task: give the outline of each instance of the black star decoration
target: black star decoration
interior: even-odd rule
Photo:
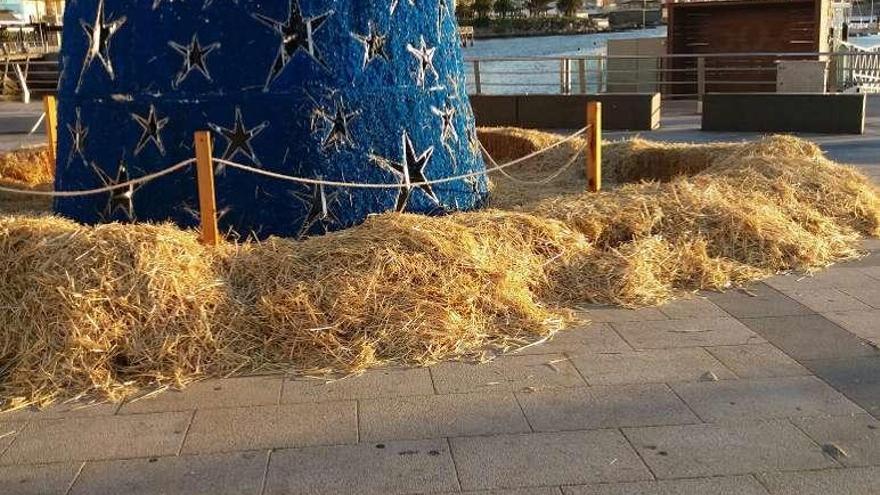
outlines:
[[[327,68],[314,42],[314,34],[321,29],[330,16],[334,14],[333,9],[322,14],[312,17],[304,17],[298,0],[290,0],[288,20],[280,21],[261,14],[252,14],[258,21],[275,30],[281,39],[281,43],[275,60],[270,71],[265,88],[266,90],[278,78],[295,55],[301,51],[305,53],[321,66]]]
[[[327,129],[327,133],[322,140],[322,150],[333,148],[338,151],[341,146],[355,146],[349,127],[352,120],[360,115],[360,111],[349,111],[346,107],[344,103],[340,97],[336,102],[335,110],[331,112],[323,108],[316,109],[312,118],[312,128]]]
[[[323,184],[314,185],[312,192],[308,194],[296,192],[291,193],[294,197],[302,202],[309,210],[307,213],[302,226],[297,236],[298,240],[304,238],[314,226],[320,222],[326,234],[328,224],[339,224],[339,219],[329,206],[333,203],[336,202],[340,192],[335,192],[331,195],[327,195]]]
[[[96,19],[92,25],[82,19],[80,23],[89,41],[77,86],[77,91],[81,87],[86,72],[96,58],[101,62],[111,80],[115,80],[115,73],[109,52],[111,39],[128,20],[125,16],[110,21],[106,20],[104,0],[98,0]]]
[[[411,44],[407,44],[406,50],[414,56],[418,63],[418,67],[415,76],[418,87],[424,87],[429,72],[433,74],[435,80],[439,79],[439,75],[434,66],[433,60],[437,49],[436,47],[430,48],[427,45],[423,35],[420,39],[420,46],[417,48]]]
[[[76,121],[74,125],[68,123],[66,126],[71,136],[72,146],[67,161],[68,165],[73,159],[74,155],[79,155],[82,160],[85,161],[84,151],[86,139],[90,130],[83,126],[81,115],[81,108],[76,108]]]
[[[170,122],[168,117],[160,119],[158,118],[155,106],[151,103],[149,112],[147,118],[133,113],[131,115],[141,128],[143,132],[135,149],[135,155],[139,155],[142,150],[151,142],[155,144],[161,155],[165,156],[165,148],[161,138],[161,130]]]
[[[269,122],[265,121],[255,127],[248,129],[244,123],[241,108],[236,106],[235,113],[235,121],[232,129],[228,129],[212,123],[207,124],[216,133],[222,136],[227,142],[227,146],[222,156],[222,160],[230,160],[238,155],[242,155],[250,160],[257,165],[261,164],[255,153],[251,141],[265,129],[269,126]],[[218,174],[225,174],[225,166],[221,164],[216,169]]]
[[[429,148],[421,154],[417,154],[408,133],[404,131],[402,139],[403,155],[403,162],[396,162],[381,158],[373,157],[379,166],[399,177],[403,186],[398,191],[395,208],[399,212],[405,212],[414,189],[421,189],[436,205],[441,203],[425,175],[425,171],[434,153],[434,147]]]
[[[204,46],[201,45],[196,34],[194,34],[189,45],[182,45],[175,42],[169,42],[169,46],[184,58],[182,67],[178,73],[173,85],[176,88],[188,77],[191,72],[195,70],[201,73],[209,82],[214,82],[207,67],[205,58],[212,52],[220,47],[221,43],[217,42]]]
[[[135,220],[134,203],[134,196],[139,186],[129,185],[128,186],[111,191],[108,201],[103,214],[105,221],[111,221],[117,213],[121,210],[129,221]],[[105,187],[111,187],[126,183],[131,180],[125,160],[124,156],[119,161],[116,178],[112,179],[101,169],[94,163],[90,164]]]
[[[362,44],[364,48],[364,57],[362,69],[366,69],[369,63],[375,60],[383,59],[387,62],[391,60],[387,50],[387,35],[381,33],[372,21],[369,22],[369,34],[363,35],[352,32],[352,36]]]

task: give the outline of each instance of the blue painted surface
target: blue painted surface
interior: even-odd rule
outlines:
[[[407,148],[412,182],[419,171],[432,180],[485,169],[476,146],[473,115],[466,95],[461,54],[451,0],[392,1],[310,0],[255,1],[251,0],[149,0],[80,0],[67,4],[60,89],[57,190],[91,189],[152,173],[193,156],[193,131],[213,129],[217,157],[233,151],[233,161],[287,175],[362,183],[406,183]],[[484,177],[411,190],[370,190],[297,185],[226,168],[217,172],[218,209],[222,212],[221,227],[244,234],[298,236],[345,228],[362,222],[367,215],[392,210],[404,202],[408,212],[434,214],[482,207],[488,194]],[[195,226],[197,201],[194,168],[118,194],[57,201],[56,211],[85,223],[171,220],[183,226]],[[303,41],[285,64],[278,24],[285,22],[301,8],[303,30],[287,39]],[[385,48],[368,57],[366,38],[372,32],[386,37]],[[425,51],[436,50],[423,75],[418,53],[424,40]],[[235,129],[253,134],[246,142],[226,139]],[[455,112],[444,127],[442,113]],[[95,25],[106,28],[96,36]]]

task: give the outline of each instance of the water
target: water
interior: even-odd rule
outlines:
[[[666,36],[666,27],[659,28],[595,34],[492,39],[476,41],[475,45],[464,49],[465,58],[526,57],[544,57],[594,55],[605,54],[608,40]],[[494,94],[551,93],[558,93],[560,89],[559,74],[560,70],[559,61],[504,61],[481,63],[481,78],[483,93]],[[599,73],[597,64],[591,60],[586,66],[587,72],[586,82],[588,91],[598,91],[599,81]],[[474,92],[472,65],[467,65],[468,89]],[[579,87],[577,67],[573,66],[573,87]]]
[[[880,46],[880,35],[870,35],[872,36],[857,37],[851,38],[850,41],[852,44],[866,48],[870,48]]]
[[[609,39],[625,39],[666,36],[666,26],[652,29],[578,35],[533,37],[477,40],[474,46],[463,49],[466,58],[533,56],[554,56],[599,54],[604,53]]]
[[[524,57],[597,55],[606,53],[608,40],[666,36],[666,26],[652,29],[582,35],[512,38],[477,40],[474,46],[463,49],[466,58]],[[481,67],[482,90],[485,94],[560,93],[560,67],[558,61],[503,61],[499,62],[482,62]],[[600,77],[598,63],[588,60],[586,83],[588,92],[598,92]],[[880,44],[880,35],[850,39],[853,44],[869,48]],[[467,65],[468,89],[474,92],[472,64]],[[577,66],[572,65],[573,88],[579,87]]]

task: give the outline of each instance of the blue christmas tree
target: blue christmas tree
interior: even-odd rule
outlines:
[[[79,0],[69,3],[66,12],[59,97],[59,140],[56,187],[60,191],[89,189],[126,182],[193,157],[193,132],[212,130],[217,157],[275,173],[332,182],[400,184],[398,189],[367,189],[281,181],[223,165],[216,167],[217,200],[223,228],[246,234],[301,237],[354,226],[371,214],[394,211],[435,214],[481,207],[487,196],[485,176],[434,184],[424,183],[485,170],[465,87],[460,42],[452,5],[448,0],[276,0]],[[195,169],[186,169],[151,182],[92,197],[57,200],[56,212],[86,223],[171,220],[185,227],[198,224]]]

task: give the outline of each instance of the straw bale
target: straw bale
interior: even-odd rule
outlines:
[[[880,190],[856,170],[830,161],[812,143],[789,137],[770,137],[754,143],[697,145],[661,144],[640,140],[610,144],[605,173],[621,180],[603,193],[586,193],[582,167],[576,166],[545,186],[528,186],[497,176],[492,210],[432,218],[401,214],[376,215],[359,227],[302,242],[275,238],[260,242],[225,243],[212,250],[199,244],[196,233],[167,225],[108,225],[89,227],[48,215],[0,215],[0,396],[5,400],[0,409],[47,404],[78,396],[117,401],[156,387],[180,387],[200,378],[293,369],[311,373],[356,372],[387,363],[427,365],[448,359],[484,359],[551,336],[576,316],[564,308],[586,301],[635,307],[662,303],[692,290],[721,290],[787,270],[813,271],[858,254],[859,237],[880,235]],[[580,146],[574,141],[549,157],[516,167],[511,176],[538,180],[555,172]],[[556,140],[555,136],[529,131],[494,131],[502,135],[488,148],[504,147],[503,133],[515,136],[505,158],[519,157]]]

